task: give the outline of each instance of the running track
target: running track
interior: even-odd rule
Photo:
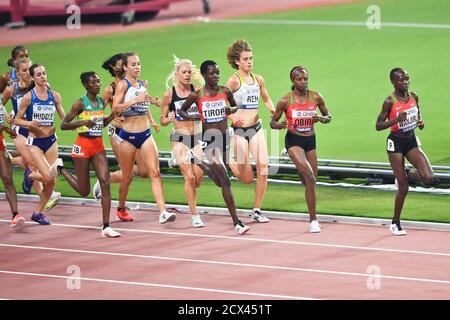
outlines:
[[[242,219],[252,227],[248,234],[241,236],[235,234],[230,217],[225,215],[202,215],[207,227],[200,229],[190,228],[190,215],[179,214],[175,222],[159,226],[157,213],[153,211],[134,211],[135,222],[111,224],[123,234],[122,238],[110,239],[100,237],[100,220],[101,210],[99,206],[56,205],[48,214],[54,225],[44,227],[29,221],[22,230],[14,232],[9,226],[9,208],[6,200],[0,200],[0,299],[170,299],[181,300],[298,299],[450,299],[450,232],[408,228],[409,235],[402,237],[392,237],[386,227],[335,223],[322,223],[322,234],[307,233],[308,223],[274,218],[269,224],[252,224],[246,216]],[[72,265],[80,267],[80,289],[68,289],[66,284],[74,284],[73,271],[67,269]],[[34,202],[19,202],[20,210],[28,220],[34,206]],[[373,270],[380,271],[378,279],[373,277]]]

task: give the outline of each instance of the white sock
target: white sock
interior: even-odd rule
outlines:
[[[260,211],[260,208],[253,208],[252,214],[253,212],[254,214],[256,210],[257,211],[260,213],[261,209]]]

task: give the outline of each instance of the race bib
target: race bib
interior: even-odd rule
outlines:
[[[387,150],[393,152],[395,151],[395,146],[394,142],[390,139],[387,139]]]
[[[256,109],[258,108],[259,100],[259,95],[260,93],[259,88],[253,88],[247,90],[243,97],[241,109]]]
[[[47,127],[52,126],[53,126],[54,120],[54,115],[56,108],[54,105],[33,105],[33,108],[32,121],[36,121],[40,122],[41,126]]]
[[[413,107],[413,108],[406,110],[407,116],[406,114],[406,119],[403,121],[398,123],[398,125],[399,131],[403,132],[407,132],[412,130],[416,128],[417,127],[418,119],[418,109],[417,107]],[[398,117],[399,113],[397,113]]]
[[[180,121],[185,120],[184,118],[179,115],[179,111],[181,108],[185,100],[182,100],[174,102],[175,108],[175,110],[176,120]],[[189,108],[187,111],[187,114],[191,116],[194,115],[198,115],[199,113],[197,104],[193,103]]]
[[[82,151],[81,146],[75,145],[74,143],[72,150],[72,154],[80,156],[80,155],[84,155],[84,153]]]
[[[202,112],[204,120],[207,123],[213,123],[220,122],[224,120],[226,116],[225,111],[226,105],[226,101],[224,100],[221,100],[217,101],[203,101],[202,104]]]
[[[33,140],[35,140],[31,137],[29,135],[26,139],[25,144],[29,146],[33,145]]]
[[[314,123],[313,122],[313,116],[317,114],[316,113],[315,111],[305,111],[293,110],[292,113],[292,119],[294,128],[299,132],[303,132],[310,131],[312,128]]]
[[[96,124],[92,127],[88,129],[88,134],[91,136],[102,136],[103,122],[103,117],[101,116],[97,117],[91,117],[91,121],[95,123]]]
[[[109,125],[107,128],[108,135],[110,136],[114,135],[116,131],[116,127],[112,125]]]

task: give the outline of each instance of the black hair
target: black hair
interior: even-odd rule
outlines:
[[[14,61],[15,61],[18,54],[22,51],[27,50],[24,46],[17,46],[13,48],[11,52],[11,58],[7,60],[7,65],[11,67],[14,67]]]
[[[200,67],[200,71],[202,75],[205,75],[207,71],[209,66],[213,66],[218,64],[215,61],[211,60],[207,60],[203,62]]]
[[[96,75],[98,75],[93,71],[87,71],[89,72],[85,72],[81,73],[80,78],[80,79],[82,83],[82,84],[86,84],[88,83],[90,78]]]
[[[34,76],[34,70],[35,68],[43,66],[42,64],[37,64],[35,63],[34,65],[33,63],[29,69],[29,72],[32,77]]]
[[[290,78],[292,81],[292,75],[295,70],[300,69],[307,71],[308,71],[305,67],[301,66],[295,66],[291,69],[290,74]],[[293,84],[291,87],[291,90],[294,90],[295,86]]]
[[[395,77],[395,74],[398,72],[403,71],[403,69],[399,67],[395,67],[397,68],[393,68],[390,72],[390,80],[393,81]]]
[[[115,77],[117,72],[119,72],[120,71],[116,69],[116,65],[117,61],[122,60],[123,60],[124,56],[124,54],[123,53],[120,53],[116,54],[111,57],[103,62],[102,67],[102,68],[106,70],[114,77]],[[123,73],[123,68],[121,72]]]

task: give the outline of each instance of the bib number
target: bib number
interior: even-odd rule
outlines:
[[[111,136],[115,134],[116,128],[115,126],[111,125],[110,126],[109,124],[108,129],[107,131],[109,136]]]
[[[81,147],[77,145],[73,145],[72,152],[72,154],[76,155],[80,155],[82,154],[81,149]]]
[[[395,151],[395,146],[394,142],[390,139],[387,139],[387,150],[393,152]]]
[[[34,140],[33,138],[29,136],[29,137],[26,138],[25,144],[29,146],[33,145],[33,140]],[[17,129],[18,131],[18,126]]]

